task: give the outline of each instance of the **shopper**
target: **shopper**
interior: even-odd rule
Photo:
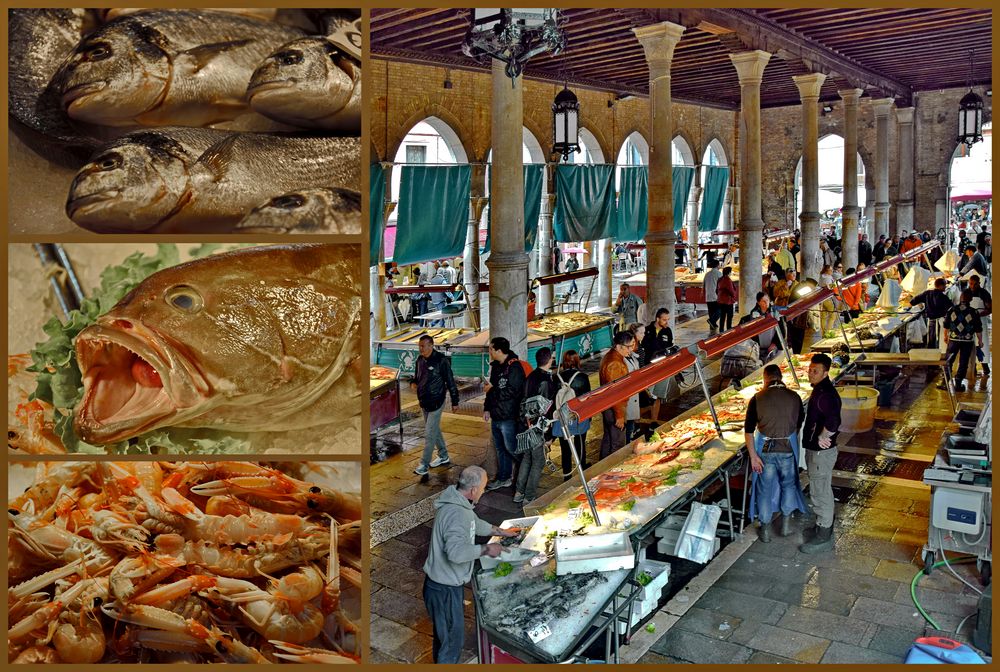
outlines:
[[[992,311],[992,298],[990,293],[982,286],[982,282],[979,276],[974,275],[969,278],[968,288],[972,293],[971,307],[979,312],[983,327],[983,345],[980,349],[982,355],[977,357],[982,364],[984,375],[990,375],[989,363],[991,359],[991,333]]]
[[[613,347],[606,353],[601,362],[599,374],[600,385],[605,385],[626,375],[628,371],[625,359],[631,352],[634,339],[633,333],[627,331],[622,331],[615,335]],[[602,412],[602,417],[604,428],[604,433],[601,444],[600,456],[603,459],[626,444],[625,430],[626,412],[627,401],[623,401]]]
[[[568,273],[579,270],[580,265],[576,254],[569,254],[565,264],[565,271]],[[574,294],[578,293],[578,287],[575,279],[571,280],[570,294]]]
[[[881,234],[873,249],[873,259],[875,263],[882,262],[886,255],[886,238],[885,234]]]
[[[513,502],[534,501],[543,468],[546,462],[547,448],[552,437],[551,431],[546,429],[544,443],[523,453],[519,467]],[[536,368],[527,376],[524,397],[527,401],[535,397],[542,397],[551,403],[555,400],[558,384],[552,371],[554,362],[551,349],[543,346],[535,354]],[[551,405],[543,417],[550,420],[553,416],[554,409]]]
[[[709,269],[706,273],[703,281],[703,285],[708,311],[708,323],[711,335],[717,332],[719,328],[719,319],[720,315],[717,291],[718,281],[722,276],[717,260],[711,260],[708,265]]]
[[[457,411],[459,400],[458,389],[451,368],[449,359],[434,348],[434,339],[425,333],[418,341],[419,356],[415,366],[415,376],[410,386],[415,390],[425,421],[425,446],[421,461],[413,473],[420,475],[426,475],[429,469],[451,464],[445,441],[440,426],[446,398],[450,392],[452,411]],[[431,461],[435,448],[439,456]]]
[[[862,263],[867,266],[871,265],[873,257],[873,249],[867,234],[861,234],[861,238],[858,244],[858,251],[857,255],[859,264]]]
[[[863,283],[858,282],[846,287],[841,290],[841,297],[847,308],[846,313],[845,322],[858,317],[861,314],[865,288]],[[851,276],[856,272],[854,268],[847,268],[846,276]]]
[[[642,346],[647,363],[657,359],[675,351],[671,329],[669,325],[669,310],[661,307],[656,312],[654,321],[650,323],[646,330]],[[655,384],[651,391],[654,401],[652,411],[652,418],[654,422],[658,421],[658,417],[661,403],[669,398],[671,377]]]
[[[803,432],[803,441],[806,452],[806,461],[810,485],[809,498],[815,518],[814,534],[811,539],[799,547],[800,552],[809,554],[832,550],[834,544],[833,532],[834,510],[834,500],[832,486],[832,474],[838,453],[836,442],[841,422],[841,398],[828,375],[832,362],[828,355],[820,353],[813,356],[808,369],[808,379],[813,388],[808,404]]]
[[[718,282],[717,291],[720,319],[719,317],[720,333],[730,330],[733,326],[733,319],[735,307],[738,297],[735,285],[731,277],[732,267],[725,267],[722,271],[722,275]]]
[[[954,304],[946,294],[947,281],[940,277],[935,279],[933,288],[927,290],[917,295],[911,299],[911,305],[922,305],[924,315],[928,321],[928,331],[926,339],[926,348],[937,348],[940,342],[941,321]]]
[[[575,465],[570,451],[575,449],[578,460],[584,470],[588,468],[586,449],[586,439],[591,423],[590,419],[575,421],[564,432],[560,423],[553,424],[553,434],[559,438],[561,450],[561,457],[563,480],[568,480],[575,472]],[[580,369],[581,364],[579,354],[574,350],[569,350],[564,353],[557,382],[561,386],[568,386],[572,391],[572,398],[578,397],[591,391],[590,379]]]
[[[475,536],[499,535],[505,537],[516,536],[516,531],[503,530],[479,518],[473,510],[484,492],[487,482],[486,471],[478,466],[468,466],[460,473],[458,484],[449,486],[434,502],[435,513],[428,555],[423,568],[425,575],[423,598],[433,629],[432,656],[436,664],[458,664],[464,644],[464,589],[471,577],[476,559],[485,556],[497,558],[503,547],[498,543],[475,545]]]
[[[974,340],[978,343],[978,347],[983,348],[983,326],[979,312],[970,306],[974,297],[972,290],[966,289],[961,293],[960,304],[950,307],[944,318],[944,327],[946,331],[947,351],[947,360],[950,371],[956,357],[959,359],[959,368],[955,378],[954,388],[956,392],[965,392],[965,387],[963,383],[966,377],[974,347]]]
[[[435,311],[440,312],[444,310],[448,302],[446,295],[444,291],[430,292],[429,297]],[[445,286],[449,284],[445,270],[439,266],[436,271],[429,284],[435,286]],[[429,325],[433,327],[438,326],[442,327],[445,326],[445,319],[442,317],[431,321]]]
[[[624,358],[629,373],[636,371],[644,365],[643,358],[643,350],[640,345],[646,329],[643,324],[637,322],[629,325],[628,330],[634,337],[629,355]],[[637,393],[628,398],[626,409],[626,415],[625,434],[627,443],[635,439],[639,432],[639,420],[641,416],[640,399],[639,394]]]
[[[525,372],[519,359],[510,349],[509,341],[502,337],[494,337],[489,343],[489,356],[491,361],[490,380],[485,386],[486,394],[484,409],[484,420],[491,421],[491,430],[494,447],[496,451],[498,470],[494,481],[487,486],[488,490],[510,487],[512,483],[513,457],[515,453],[521,404],[524,398],[525,384]]]
[[[777,349],[779,343],[774,328],[772,328],[759,334],[757,338],[760,349],[762,360],[766,362],[769,358],[768,355]],[[755,304],[748,314],[749,318],[756,319],[763,316],[771,315],[770,298],[765,292],[758,292],[756,295],[756,300]]]
[[[627,328],[629,324],[636,322],[638,319],[638,311],[643,302],[634,294],[630,292],[630,287],[628,283],[623,282],[620,287],[620,292],[615,304],[614,309],[614,314],[621,314],[623,318],[623,323],[622,328]]]
[[[786,388],[783,382],[781,368],[771,363],[763,369],[763,389],[750,400],[744,426],[744,437],[754,478],[750,509],[760,521],[759,538],[764,543],[771,542],[770,529],[777,502],[782,515],[781,536],[789,536],[791,529],[791,516],[796,510],[807,511],[799,482],[797,458],[798,446],[797,432],[804,418],[802,401],[796,393]]]
[[[790,269],[785,272],[783,279],[778,282],[774,288],[774,305],[778,307],[787,307],[793,300],[791,296],[791,289],[795,282],[796,273],[794,269]]]

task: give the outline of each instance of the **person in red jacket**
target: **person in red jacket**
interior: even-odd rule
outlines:
[[[735,285],[731,277],[732,267],[725,267],[722,272],[722,277],[718,280],[717,289],[717,297],[720,315],[719,320],[719,329],[720,333],[732,328],[732,324],[734,312],[734,307],[738,299]]]

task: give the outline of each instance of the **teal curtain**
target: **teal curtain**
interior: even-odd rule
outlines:
[[[397,229],[393,260],[400,265],[458,256],[463,252],[467,234],[471,177],[471,168],[468,164],[441,166],[402,166],[398,207]]]
[[[645,166],[621,167],[621,176],[618,199],[614,237],[615,242],[629,242],[643,240],[648,227],[648,170]]]
[[[385,174],[381,165],[376,163],[370,165],[370,189],[369,208],[370,230],[370,263],[373,267],[378,264],[383,235],[385,190]]]
[[[699,222],[699,231],[705,232],[717,230],[723,206],[725,194],[729,179],[729,167],[709,166],[706,171],[702,205]]]
[[[556,201],[553,225],[555,240],[559,242],[576,242],[597,240],[610,237],[613,233],[615,213],[614,165],[579,165],[565,164],[557,166],[555,179]]]
[[[529,252],[534,248],[537,238],[544,173],[544,164],[524,164],[523,169],[524,191],[524,223],[525,251]],[[482,248],[481,253],[488,253],[491,248],[491,215],[492,209],[491,204],[487,206],[488,214],[488,230],[484,248]],[[489,182],[491,166],[487,166],[487,179]]]
[[[672,168],[672,188],[673,209],[674,227],[675,231],[680,231],[684,224],[684,220],[688,197],[693,180],[695,168],[676,166]]]

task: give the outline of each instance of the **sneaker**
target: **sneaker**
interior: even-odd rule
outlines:
[[[524,496],[522,493],[518,492],[514,494],[513,498],[513,502],[516,503],[522,503],[524,500]]]
[[[414,471],[413,473],[419,475],[426,475],[429,470],[427,464],[421,463]]]
[[[503,481],[495,480],[486,485],[486,491],[492,491],[512,486],[512,479],[508,479]]]
[[[433,468],[451,464],[450,457],[445,456],[441,458],[440,456],[431,461],[429,467]]]
[[[988,376],[990,375],[990,368],[989,364],[983,363],[982,362],[983,375]]]

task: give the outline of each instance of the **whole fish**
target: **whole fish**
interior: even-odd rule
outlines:
[[[336,188],[314,188],[300,190],[279,196],[255,208],[234,230],[238,233],[289,233],[312,234],[361,234],[361,195],[358,191]]]
[[[100,152],[79,171],[72,184],[67,203],[67,215],[81,227],[100,232],[176,232],[197,233],[230,231],[255,207],[274,195],[317,186],[336,186],[358,191],[360,186],[360,138],[293,137],[200,130],[203,135],[191,134],[191,129],[158,129],[154,131],[129,134],[109,150]],[[194,161],[190,152],[172,151],[155,153],[156,161],[125,160],[129,157],[120,149],[129,143],[149,146],[164,138],[215,138],[214,142]],[[196,152],[204,146],[188,140],[189,148]]]
[[[76,356],[83,378],[84,393],[74,413],[74,429],[83,440],[98,445],[119,441],[159,427],[207,427],[225,431],[285,431],[344,421],[360,414],[362,375],[359,350],[361,301],[360,251],[358,245],[290,245],[249,248],[185,263],[151,275],[75,339]]]
[[[52,158],[52,148],[71,153],[71,159],[63,162],[70,163],[75,159],[76,165],[97,146],[97,142],[88,138],[86,132],[72,124],[61,106],[61,93],[52,81],[61,64],[70,56],[82,37],[87,25],[88,17],[84,9],[57,8],[43,9],[20,8],[8,10],[8,93],[9,114],[18,122],[32,132],[45,137],[26,137],[18,133],[28,144],[48,158]],[[41,146],[45,138],[56,141]]]
[[[109,22],[83,40],[55,76],[61,90],[63,107],[71,118],[106,126],[143,126],[176,125],[201,126],[234,119],[247,111],[245,92],[254,68],[279,46],[302,35],[301,30],[231,13],[200,10],[155,10],[122,16]]]
[[[233,13],[248,17],[264,20],[273,20],[277,13],[277,8],[205,8],[209,11]],[[105,21],[109,21],[121,16],[143,12],[149,12],[150,8],[110,8],[97,10]]]

